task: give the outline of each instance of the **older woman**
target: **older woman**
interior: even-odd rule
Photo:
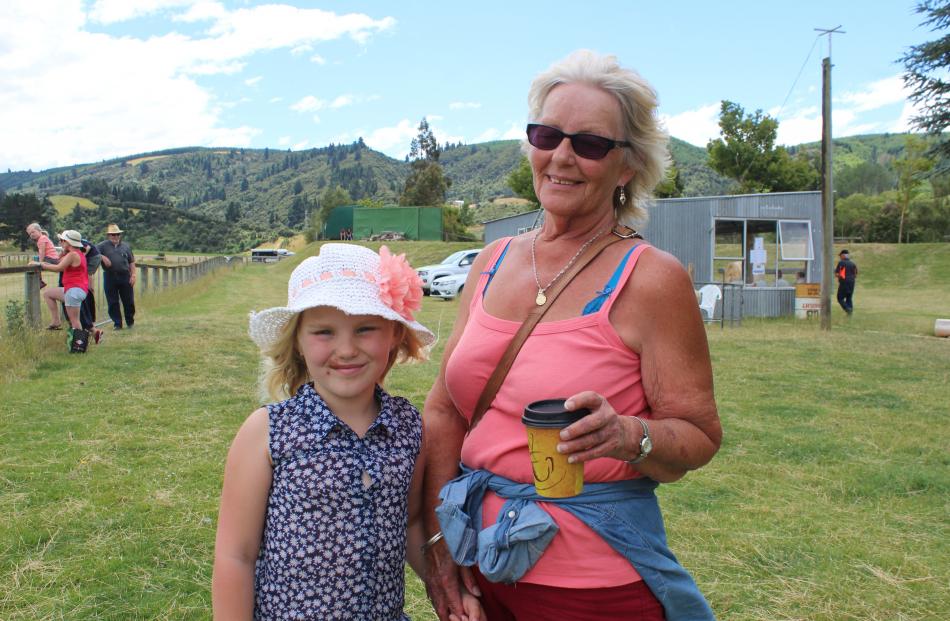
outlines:
[[[428,543],[424,547],[428,562],[427,590],[441,619],[462,619],[459,597],[462,587],[480,595],[489,620],[711,619],[712,612],[693,582],[668,549],[653,489],[707,463],[720,448],[721,430],[715,403],[708,347],[691,280],[678,260],[635,236],[627,226],[645,217],[643,204],[666,172],[668,138],[656,121],[656,93],[638,74],[619,65],[614,57],[579,50],[537,77],[530,88],[527,151],[544,217],[541,229],[490,244],[477,258],[462,293],[459,316],[445,350],[443,366],[423,409],[429,448],[426,482]],[[565,396],[567,410],[590,408],[591,414],[561,431],[557,451],[584,465],[585,492],[567,502],[532,495],[533,471],[521,415],[527,402]],[[517,329],[533,308],[552,304],[526,341],[481,421],[469,433],[469,422],[483,388]],[[504,551],[514,530],[476,533],[499,522],[497,529],[514,529],[530,504],[539,506],[557,523],[553,538],[526,544],[544,552],[524,565],[524,554]],[[600,239],[618,237],[582,269],[552,303],[547,299],[551,289]],[[452,484],[463,489],[465,498],[447,510],[445,501],[434,516],[442,486],[458,475],[461,460],[464,475]]]

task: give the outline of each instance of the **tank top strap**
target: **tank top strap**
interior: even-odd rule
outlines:
[[[478,288],[483,296],[495,274],[503,261],[513,237],[508,237],[503,245],[499,244],[489,261],[489,268],[485,271],[481,273]]]
[[[603,310],[605,315],[609,313],[611,306],[616,298],[613,294],[623,288],[643,251],[649,246],[643,242],[639,242],[631,248],[625,254],[602,290],[597,291],[597,296],[589,301],[583,310],[582,315],[594,314]]]

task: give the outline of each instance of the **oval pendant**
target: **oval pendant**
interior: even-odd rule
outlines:
[[[539,290],[535,301],[537,306],[543,306],[546,302],[546,297],[544,293],[544,292]]]

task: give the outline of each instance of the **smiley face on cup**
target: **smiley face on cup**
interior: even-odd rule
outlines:
[[[567,456],[556,452],[560,430],[574,423],[590,413],[588,409],[569,411],[564,408],[565,398],[536,401],[525,407],[521,422],[525,425],[528,436],[528,446],[532,467],[535,490],[539,495],[547,497],[569,497],[579,494],[583,488],[583,463],[572,464],[567,461]]]

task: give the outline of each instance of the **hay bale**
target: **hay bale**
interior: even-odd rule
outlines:
[[[939,318],[935,320],[934,331],[935,336],[940,337],[950,337],[950,319],[941,319]]]

